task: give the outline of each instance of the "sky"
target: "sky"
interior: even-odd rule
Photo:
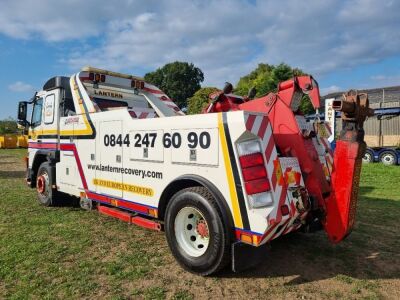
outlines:
[[[278,64],[284,62],[313,75],[319,84],[322,94],[354,88],[368,88],[400,85],[400,0],[297,1],[293,0],[268,1],[254,0],[145,0],[66,0],[62,1],[42,0],[0,0],[0,91],[0,119],[16,116],[17,102],[30,99],[35,90],[40,90],[47,79],[57,75],[71,75],[88,65],[141,76],[171,61],[190,61],[204,72],[205,80],[202,85],[222,87],[226,80],[235,85],[240,78],[256,68],[258,63]]]

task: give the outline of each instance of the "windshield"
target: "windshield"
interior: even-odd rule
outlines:
[[[41,124],[42,116],[43,98],[39,98],[35,101],[32,114],[32,119],[31,121],[32,127],[35,127]]]

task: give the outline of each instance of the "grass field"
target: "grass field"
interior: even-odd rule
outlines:
[[[168,249],[164,234],[145,230],[99,214],[95,211],[89,212],[72,207],[45,208],[37,205],[35,191],[27,188],[24,182],[24,169],[22,159],[26,150],[0,150],[0,298],[22,299],[27,298],[46,299],[63,298],[150,299],[256,298],[345,299],[363,298],[368,299],[400,299],[400,167],[387,167],[377,164],[363,166],[356,226],[352,234],[340,245],[331,245],[322,231],[316,234],[294,234],[274,241],[270,252],[266,253],[264,263],[252,270],[234,275],[228,269],[216,277],[202,278],[183,271],[174,260]]]

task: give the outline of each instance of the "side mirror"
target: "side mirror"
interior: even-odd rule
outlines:
[[[18,121],[17,123],[22,126],[27,127],[25,126],[29,125],[28,121],[26,120],[27,114],[27,102],[25,101],[20,101],[18,107]]]
[[[27,112],[27,102],[23,101],[21,102],[19,102],[18,111],[18,120],[26,120]]]

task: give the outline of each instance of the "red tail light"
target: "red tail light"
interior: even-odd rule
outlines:
[[[259,165],[259,166],[250,167],[242,170],[243,177],[245,181],[250,181],[262,178],[266,178],[267,177],[267,173],[265,168],[263,165]]]
[[[251,154],[242,156],[239,158],[242,169],[243,169],[255,166],[264,165],[264,161],[261,153],[255,153]]]
[[[264,164],[264,160],[263,156],[261,152],[256,152],[243,155],[239,157],[240,165],[241,165],[243,178],[245,182],[245,188],[248,195],[251,195],[269,191],[270,187],[267,175],[267,172]],[[257,141],[253,141],[253,143],[257,143],[255,145],[250,142],[245,142],[247,149],[257,149],[254,151],[262,151]]]
[[[256,180],[248,181],[245,182],[245,187],[247,194],[251,195],[260,193],[265,192],[270,190],[270,186],[267,177]]]

